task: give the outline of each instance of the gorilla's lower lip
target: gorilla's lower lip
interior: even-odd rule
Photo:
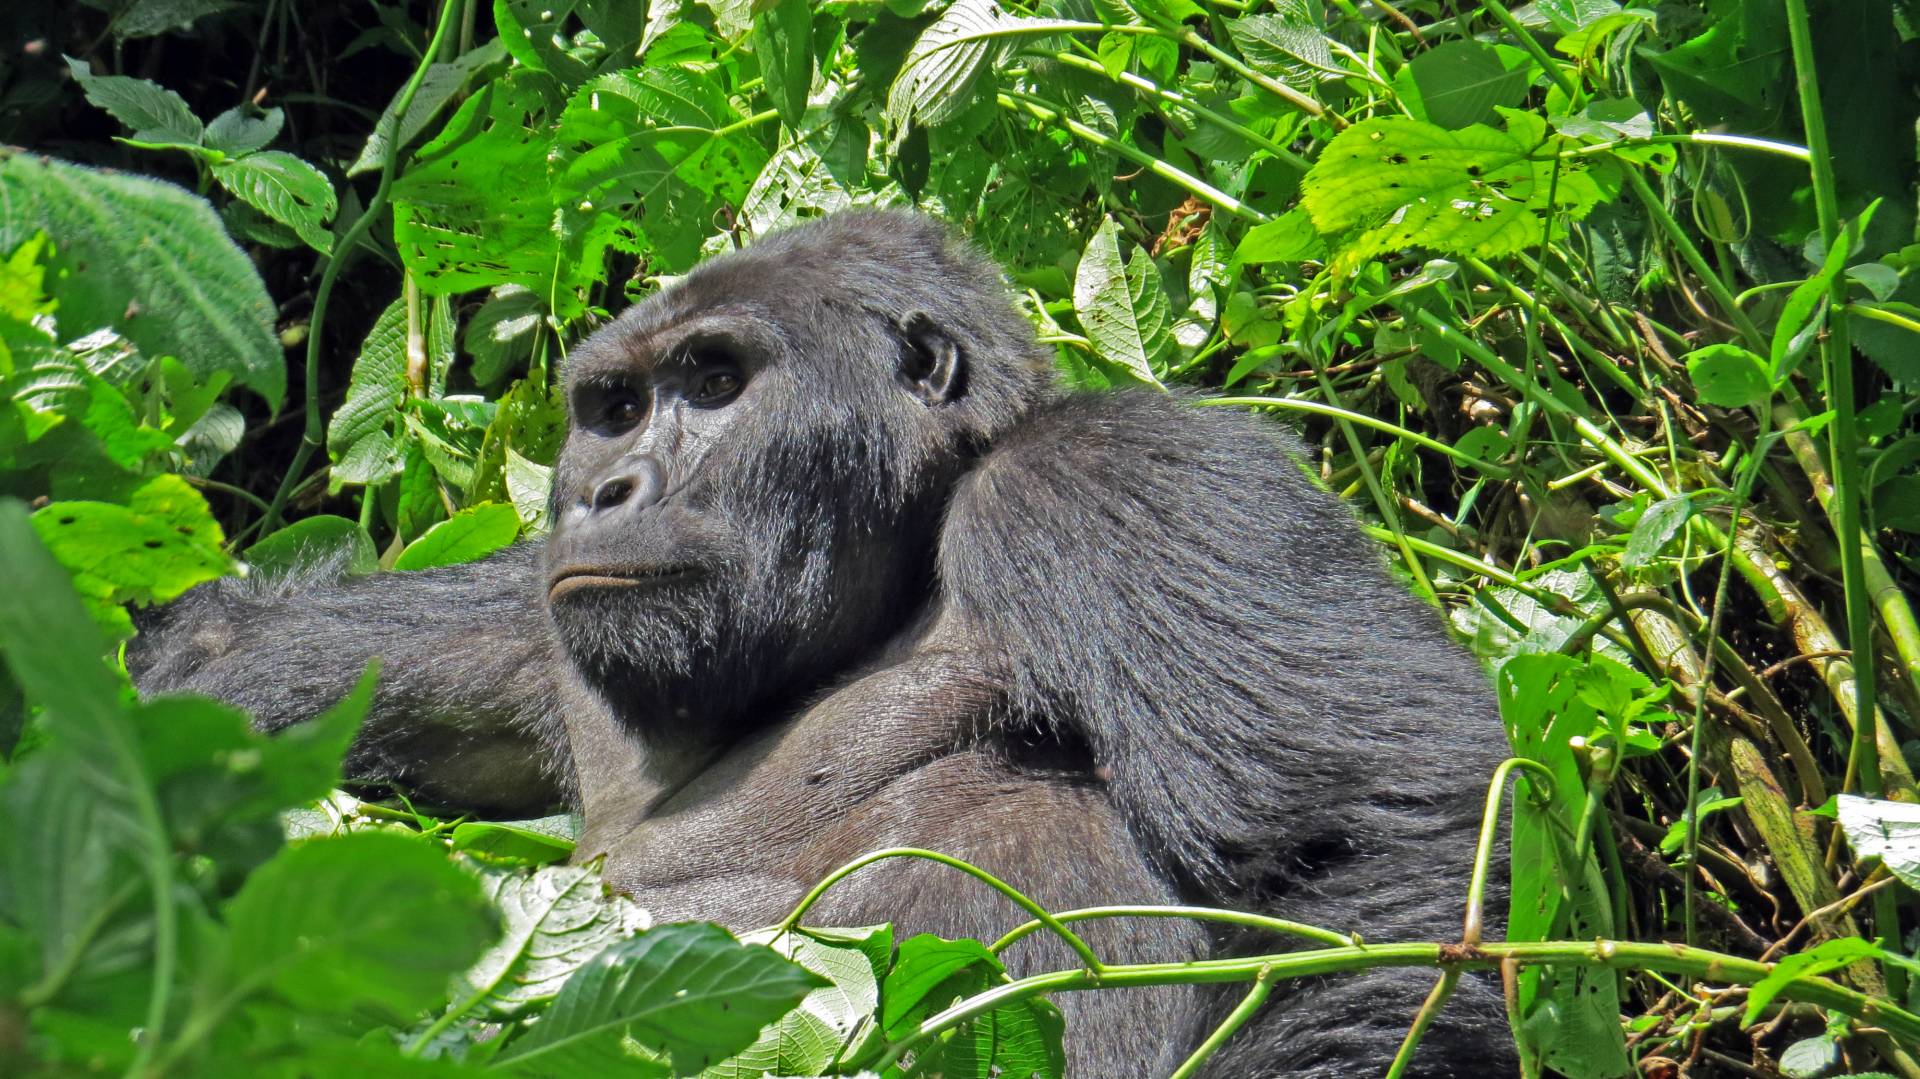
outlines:
[[[550,579],[549,598],[557,598],[574,591],[599,588],[636,588],[682,581],[697,574],[697,567],[686,565],[674,565],[640,570],[593,568],[570,569],[559,572]]]

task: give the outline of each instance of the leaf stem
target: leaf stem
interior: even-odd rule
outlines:
[[[1179,1067],[1169,1075],[1169,1079],[1191,1079],[1211,1056],[1258,1011],[1270,993],[1273,985],[1271,966],[1265,966],[1256,974],[1253,985],[1240,1002]]]
[[[1268,221],[1267,215],[1245,204],[1238,199],[1194,176],[1117,139],[1072,119],[1060,107],[1017,91],[1003,91],[996,96],[1001,107],[1017,110],[1023,109],[1041,121],[1059,124],[1076,137],[1123,157],[1234,215],[1255,223]]]
[[[325,313],[336,281],[343,264],[386,207],[400,152],[399,123],[396,119],[395,136],[384,148],[379,183],[373,196],[336,247],[337,255],[328,259],[314,298],[307,343],[304,391],[305,426],[296,454],[269,506],[261,526],[263,535],[272,531],[281,518],[290,495],[325,435],[320,409],[319,388],[320,347],[325,327]],[[456,23],[464,6],[463,0],[444,0],[431,41],[393,107],[395,117],[404,119],[441,46]]]
[[[1070,930],[1057,918],[1024,893],[984,870],[958,858],[919,848],[894,847],[868,853],[836,869],[807,893],[796,907],[776,928],[784,933],[793,930],[805,914],[831,886],[866,867],[883,860],[905,857],[925,859],[959,870],[995,889],[1032,915],[1057,935],[1082,958],[1090,975],[1097,978],[1106,967],[1084,940]]]
[[[1840,557],[1848,631],[1847,642],[1852,651],[1856,718],[1848,763],[1868,797],[1879,797],[1884,791],[1878,754],[1880,723],[1876,700],[1872,610],[1861,548],[1867,540],[1861,529],[1861,484],[1851,342],[1844,275],[1835,275],[1828,285],[1827,333],[1821,347],[1826,407],[1834,414],[1827,431],[1834,490],[1829,507]],[[1820,234],[1830,250],[1859,238],[1840,226],[1837,190],[1819,86],[1811,30],[1805,0],[1786,0],[1785,7],[1803,125],[1809,149],[1815,205]],[[1875,895],[1875,930],[1882,950],[1895,951],[1899,924],[1897,897],[1885,892]],[[1882,963],[1889,994],[1893,999],[1905,999],[1905,975],[1896,965]]]

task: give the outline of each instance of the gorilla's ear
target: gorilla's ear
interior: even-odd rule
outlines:
[[[898,329],[903,343],[898,376],[909,391],[929,406],[944,404],[958,398],[964,390],[965,363],[960,346],[924,312],[912,311],[899,318]]]

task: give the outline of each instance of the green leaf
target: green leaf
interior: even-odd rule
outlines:
[[[685,270],[699,259],[701,243],[712,233],[714,216],[721,206],[739,205],[767,160],[767,150],[750,130],[732,130],[743,118],[716,81],[688,70],[650,67],[598,77],[585,85],[568,101],[555,136],[554,197],[567,214],[561,225],[568,255],[598,264],[603,248],[629,232],[638,236],[656,272]]]
[[[395,112],[404,87],[396,89],[354,162],[347,167],[345,174],[350,177],[379,169],[394,142],[397,127],[399,145],[404,146],[420,135],[445,106],[490,68],[503,63],[507,56],[504,39],[496,38],[446,63],[430,64],[408,108],[404,121],[396,123]]]
[[[416,570],[475,561],[511,544],[519,533],[520,519],[512,503],[487,503],[461,510],[450,518],[431,527],[419,538],[405,548],[394,562],[395,570]]]
[[[1326,37],[1314,23],[1299,13],[1250,15],[1227,22],[1230,37],[1248,63],[1258,69],[1274,74],[1295,87],[1305,89],[1326,78],[1334,77],[1332,56]]]
[[[1750,989],[1742,1025],[1752,1025],[1778,994],[1795,978],[1814,976],[1851,965],[1856,961],[1882,959],[1885,953],[1871,942],[1857,938],[1840,938],[1826,941],[1807,951],[1788,956],[1774,964],[1772,970]]]
[[[225,911],[232,938],[225,969],[212,971],[205,979],[210,999],[251,984],[269,987],[290,1004],[307,1011],[344,1015],[372,1005],[401,1020],[444,998],[447,978],[469,965],[493,935],[492,915],[476,879],[447,860],[438,845],[386,831],[367,831],[298,843],[282,851],[250,876]]]
[[[496,287],[470,318],[462,335],[461,343],[472,358],[472,375],[475,382],[483,386],[493,384],[530,357],[545,311],[545,306],[539,297],[523,286],[510,284]]]
[[[577,832],[570,815],[517,822],[499,821],[471,821],[457,825],[450,834],[450,846],[455,850],[480,856],[485,860],[504,860],[532,865],[547,865],[566,860],[576,848]]]
[[[1171,309],[1157,268],[1145,253],[1136,251],[1131,261],[1123,259],[1117,223],[1108,218],[1089,241],[1081,257],[1074,281],[1074,309],[1083,329],[1103,364],[1129,380],[1158,386],[1157,366],[1171,342]]]
[[[1501,48],[1476,41],[1449,41],[1415,56],[1393,81],[1414,116],[1450,130],[1495,120],[1498,108],[1520,105],[1535,71],[1531,60],[1522,50]]]
[[[176,93],[148,80],[121,76],[95,76],[87,62],[66,57],[68,68],[89,102],[106,111],[134,132],[130,141],[147,144],[199,148],[205,129],[184,100]]]
[[[797,125],[805,112],[814,70],[811,41],[812,18],[811,5],[804,0],[779,0],[756,17],[753,34],[755,56],[759,59],[767,92],[783,122],[790,127]]]
[[[787,933],[769,929],[744,936],[742,942],[764,944],[828,982],[808,993],[798,1006],[764,1029],[757,1040],[734,1057],[701,1073],[701,1079],[744,1079],[764,1075],[822,1075],[834,1060],[860,1060],[863,1047],[876,1041],[880,1033],[872,1021],[880,1003],[880,984],[893,955],[892,927],[883,925],[861,929],[796,929]]]
[[[1617,193],[1619,177],[1614,165],[1571,158],[1555,163],[1542,121],[1527,114],[1508,112],[1509,132],[1475,124],[1455,132],[1409,118],[1385,117],[1362,121],[1333,138],[1303,182],[1303,202],[1322,233],[1354,232],[1337,257],[1349,270],[1377,253],[1417,246],[1465,256],[1496,257],[1539,245],[1546,237],[1546,221],[1563,215],[1577,220]]]
[[[1910,888],[1920,889],[1920,806],[1843,794],[1838,797],[1837,808],[1841,827],[1858,859],[1878,858],[1886,868]]]
[[[530,74],[513,72],[486,84],[462,104],[437,137],[417,151],[413,162],[393,184],[396,244],[407,267],[417,275],[426,291],[444,294],[517,282],[542,297],[551,295],[558,314],[569,318],[584,308],[577,291],[602,271],[597,261],[562,257],[548,175],[547,100]]]
[[[1847,222],[1837,242],[1823,254],[1819,271],[1792,289],[1777,322],[1770,342],[1770,368],[1774,384],[1782,384],[1811,347],[1824,322],[1819,316],[1825,307],[1832,282],[1839,276],[1867,228],[1879,204],[1877,199],[1857,219]]]
[[[1057,1079],[1064,1074],[1065,1062],[1061,1043],[1064,1024],[1057,1008],[1043,999],[1032,998],[998,1007],[937,1039],[919,1043],[912,1061],[913,1074],[963,1076],[1015,1075]],[[883,986],[882,1025],[890,1042],[901,1039],[950,1005],[1009,981],[999,960],[976,940],[947,940],[923,933],[904,942]]]
[[[306,518],[275,531],[247,548],[243,556],[257,574],[284,575],[314,564],[341,559],[348,574],[368,574],[377,570],[377,553],[371,538],[357,521],[335,515],[318,515]]]
[[[732,1056],[754,1042],[762,1027],[783,1015],[825,980],[760,945],[743,945],[717,926],[701,922],[663,926],[606,948],[569,980],[538,1025],[504,1051],[496,1064],[514,1075],[580,1075],[583,1067],[614,1066],[631,1060],[619,1048],[623,1035],[670,1056],[675,1074],[689,1074]]]
[[[1717,344],[1693,351],[1685,356],[1689,373],[1699,401],[1725,408],[1743,408],[1756,406],[1766,401],[1773,393],[1766,362],[1756,354],[1737,345]]]
[[[0,250],[8,251],[41,230],[53,238],[57,251],[50,265],[63,326],[114,327],[148,357],[175,355],[203,381],[223,372],[259,393],[277,410],[284,393],[285,364],[274,328],[274,306],[251,261],[236,247],[207,202],[173,185],[119,173],[92,170],[17,151],[0,149],[0,226]]]
[[[204,139],[207,148],[232,156],[244,155],[264,148],[278,136],[284,124],[284,113],[278,108],[262,110],[249,103],[228,109],[217,116],[207,126]]]
[[[329,475],[329,489],[336,492],[346,484],[373,484],[399,474],[403,455],[393,436],[407,392],[405,336],[405,297],[397,298],[377,319],[355,360],[345,400],[329,421],[326,447],[334,463]]]
[[[125,506],[95,501],[61,501],[48,504],[33,515],[34,529],[72,576],[75,586],[94,608],[96,617],[122,636],[130,636],[131,626],[119,605],[131,601],[150,603],[172,599],[193,585],[222,576],[232,570],[232,563],[222,550],[224,535],[202,496],[178,476],[160,474],[134,491]]]
[[[530,532],[545,532],[548,526],[549,497],[552,479],[552,468],[529,461],[510,447],[505,447],[504,480],[506,492],[522,522]]]
[[[610,894],[596,870],[585,866],[548,866],[529,872],[488,869],[480,873],[485,892],[504,922],[502,935],[461,978],[453,995],[458,999],[473,998],[491,1017],[509,1019],[559,994],[565,981],[603,950],[647,927],[651,919],[625,896]]]
[[[236,7],[236,0],[128,0],[113,6],[114,15],[111,24],[111,33],[116,41],[155,36],[170,32],[189,30],[201,17]]]
[[[264,151],[214,163],[211,171],[218,182],[236,196],[274,220],[292,228],[309,246],[323,254],[332,254],[333,236],[326,226],[338,207],[332,186],[317,168],[290,154],[280,151]]]
[[[1277,262],[1296,262],[1325,257],[1327,244],[1314,229],[1311,217],[1305,209],[1295,208],[1250,229],[1234,250],[1234,262],[1244,265],[1253,265]]]
[[[992,70],[1019,39],[1046,35],[1077,24],[1009,15],[993,0],[955,0],[915,41],[888,92],[886,115],[897,145],[909,127],[918,124],[934,126],[949,122],[968,110],[992,78]]]
[[[1646,565],[1659,555],[1680,531],[1693,514],[1693,505],[1689,496],[1682,495],[1655,502],[1639,517],[1621,561],[1624,567],[1635,568]]]

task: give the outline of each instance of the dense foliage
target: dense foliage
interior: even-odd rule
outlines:
[[[1001,260],[1068,380],[1205,388],[1223,405],[1288,413],[1317,451],[1304,465],[1366,517],[1410,588],[1444,608],[1493,669],[1516,762],[1490,778],[1489,823],[1511,819],[1513,895],[1504,943],[1479,940],[1478,893],[1460,942],[1367,942],[1367,926],[1324,926],[1295,951],[1232,966],[1255,1008],[1273,979],[1389,963],[1434,967],[1437,1008],[1463,968],[1499,967],[1529,1068],[1571,1076],[1885,1073],[1920,1079],[1920,623],[1920,243],[1915,243],[1915,8],[1885,0],[1687,0],[1644,9],[1607,0],[1372,0],[885,0],[505,0],[375,1],[21,0],[0,19],[0,654],[0,1069],[9,1074],[581,1074],[1058,1074],[1058,1015],[1039,993],[1087,984],[1084,970],[1008,984],[991,946],[863,930],[771,929],[743,943],[710,926],[657,927],[567,857],[567,821],[470,822],[329,793],[377,672],[335,710],[274,740],[207,700],[136,700],[114,655],[142,607],[229,572],[271,573],[332,550],[359,573],[465,562],[540,530],[562,413],[551,391],[565,351],[607,315],[708,255],[788,223],[851,205],[917,203],[952,221]],[[1189,965],[1120,969],[1137,982],[1201,980]]]

